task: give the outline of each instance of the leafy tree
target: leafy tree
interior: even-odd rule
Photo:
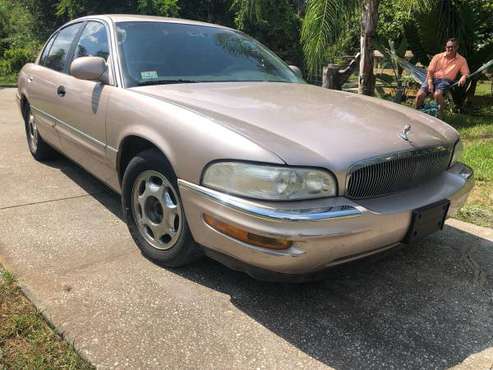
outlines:
[[[139,13],[144,14],[150,14],[162,16],[178,17],[180,8],[176,0],[137,0],[137,9]]]
[[[35,38],[32,15],[20,4],[12,0],[0,0],[0,75],[8,75],[16,72],[26,63],[34,60],[40,47],[39,41]]]
[[[382,0],[379,9],[379,22],[377,32],[377,39],[383,44],[388,45],[388,41],[391,40],[397,43],[405,37],[405,26],[414,21],[412,14],[409,7],[412,3],[403,4],[402,1],[388,0]]]
[[[301,66],[303,65],[303,60],[301,48],[299,42],[299,37],[301,21],[297,14],[297,10],[289,0],[234,0],[232,6],[236,15],[234,21],[237,28],[249,34],[261,42],[267,45],[287,62]]]
[[[114,2],[94,0],[59,0],[57,7],[57,15],[62,17],[75,18],[83,15],[111,13],[135,13],[165,16],[178,16],[179,10],[178,0],[131,0],[118,2]]]
[[[180,9],[180,16],[183,18],[197,20],[229,26],[233,26],[234,13],[231,8],[231,0],[181,0],[178,2]]]
[[[57,17],[56,14],[57,5],[60,0],[17,0],[16,2],[21,6],[28,11],[32,18],[32,22],[31,26],[34,35],[33,37],[39,41],[43,41],[47,39],[52,32],[66,21],[67,19]]]

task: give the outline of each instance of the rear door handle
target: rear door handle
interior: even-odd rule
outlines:
[[[66,93],[64,86],[59,86],[57,89],[57,95],[61,97],[64,97]]]

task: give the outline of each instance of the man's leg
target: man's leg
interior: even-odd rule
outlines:
[[[418,109],[422,106],[427,95],[428,95],[427,90],[428,89],[421,88],[418,92],[418,93],[415,100],[415,108]]]
[[[437,89],[434,94],[434,98],[437,103],[439,106],[439,114],[441,118],[445,106],[445,102],[443,90]]]

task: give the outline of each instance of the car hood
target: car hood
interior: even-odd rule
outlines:
[[[131,88],[132,90],[191,110],[243,135],[263,147],[273,152],[289,165],[307,165],[325,167],[335,171],[342,171],[356,161],[388,153],[444,144],[451,145],[458,137],[454,129],[441,121],[418,111],[379,99],[359,95],[324,89],[306,84],[250,82],[248,83],[204,83],[148,86]],[[408,123],[411,127],[408,141],[403,140],[400,134]]]

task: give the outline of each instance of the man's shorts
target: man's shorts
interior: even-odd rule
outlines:
[[[446,90],[453,84],[453,81],[448,79],[435,79],[434,77],[433,81],[434,91],[439,90],[445,91]],[[423,91],[427,94],[429,94],[428,83],[427,79],[422,85],[421,88],[422,92]]]

